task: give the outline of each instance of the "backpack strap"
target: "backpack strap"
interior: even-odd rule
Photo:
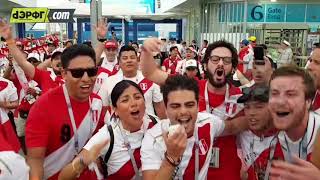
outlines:
[[[114,142],[114,133],[111,125],[108,125],[107,128],[110,135],[110,144],[107,152],[104,158],[104,163],[107,163],[110,157],[113,150]]]

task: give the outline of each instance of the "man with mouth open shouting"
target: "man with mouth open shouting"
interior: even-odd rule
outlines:
[[[313,80],[308,72],[301,68],[288,66],[289,67],[282,67],[276,70],[271,77],[270,86],[269,108],[273,121],[274,126],[280,131],[276,140],[281,145],[284,158],[286,162],[293,163],[297,161],[292,157],[296,156],[304,160],[310,161],[310,159],[318,130],[320,126],[320,116],[312,111],[310,111],[312,101],[314,97],[316,90]],[[270,159],[273,159],[273,154],[271,149]],[[277,176],[277,171],[273,171],[273,176]]]
[[[214,140],[217,136],[239,133],[247,128],[247,122],[243,119],[238,119],[231,121],[223,121],[221,118],[208,113],[198,113],[199,91],[196,80],[187,76],[177,75],[178,76],[169,77],[161,88],[163,95],[167,111],[168,119],[160,121],[152,128],[147,131],[142,142],[141,153],[141,160],[142,164],[143,178],[147,180],[186,179],[190,180],[193,179],[197,180],[210,179],[214,179],[212,176],[207,176],[209,167],[212,162],[210,159],[218,159],[218,154],[212,153]],[[216,179],[222,179],[229,175],[225,174],[221,177],[215,176]]]
[[[241,90],[232,86],[231,84],[227,83],[227,79],[232,77],[232,71],[234,71],[237,66],[238,60],[238,56],[236,50],[233,45],[224,41],[218,41],[209,45],[204,56],[204,63],[206,70],[208,80],[202,80],[198,81],[200,98],[199,96],[199,112],[204,111],[216,115],[222,120],[233,118],[243,109],[243,105],[237,103],[237,99],[241,94]],[[208,178],[213,177],[218,177],[224,179],[240,179],[241,162],[237,154],[236,137],[232,135],[232,136],[219,137],[214,140],[212,154],[216,155],[217,159],[211,159],[210,167],[208,174]],[[141,54],[141,65],[144,76],[158,84],[163,84],[168,77],[166,73],[157,68],[152,56],[152,52],[158,52],[161,42],[157,39],[148,39],[144,42],[143,51]]]

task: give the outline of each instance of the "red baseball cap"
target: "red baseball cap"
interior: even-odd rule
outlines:
[[[115,41],[109,40],[111,41],[107,41],[105,44],[105,48],[108,48],[106,49],[111,48],[118,48],[118,43]]]

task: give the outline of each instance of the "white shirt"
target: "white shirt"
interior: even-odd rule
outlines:
[[[288,48],[282,51],[279,58],[278,63],[280,67],[287,64],[291,64],[292,63],[292,59],[293,53],[291,48],[289,46]]]
[[[103,106],[110,106],[112,105],[111,100],[111,93],[115,85],[119,82],[123,80],[130,80],[140,85],[140,88],[144,91],[145,87],[147,89],[144,93],[145,102],[146,106],[146,112],[149,114],[154,115],[155,113],[153,105],[153,102],[161,102],[163,99],[162,93],[160,91],[160,87],[156,84],[148,80],[149,83],[147,83],[141,82],[146,79],[145,78],[142,74],[142,72],[141,71],[137,71],[137,73],[136,77],[130,78],[128,78],[124,77],[122,70],[119,70],[118,73],[106,79],[103,83],[100,90],[99,90],[98,94],[101,98],[103,103]]]
[[[113,72],[115,67],[118,63],[118,61],[116,58],[113,62],[109,62],[106,57],[103,60],[102,65],[101,63],[101,68],[105,69],[110,72],[108,73],[103,71],[99,72],[98,76],[97,76],[93,91],[94,93],[98,93],[99,89],[100,91],[101,86],[106,79],[111,75],[109,74],[112,73]]]
[[[224,122],[215,116],[207,113],[198,113],[198,115],[196,123],[195,128],[198,128],[199,144],[199,160],[199,164],[203,163],[203,167],[199,165],[199,179],[206,179],[207,173],[209,166],[209,161],[211,157],[212,147],[213,141],[215,137],[221,135],[224,130],[225,126]],[[142,171],[149,170],[159,170],[164,159],[164,154],[166,150],[166,146],[162,136],[163,131],[167,131],[171,120],[165,119],[167,120],[162,120],[152,128],[148,130],[142,142],[141,153]],[[194,150],[195,138],[194,136],[187,138],[187,145],[180,164],[176,177],[177,178],[181,179],[185,172],[188,166],[195,166],[195,160],[190,161],[193,154],[195,154]],[[209,142],[204,138],[205,136],[209,136]],[[194,172],[187,172],[190,174],[194,174]]]
[[[243,57],[244,65],[244,69],[246,70],[250,70],[254,67],[253,66],[254,53],[252,45],[249,45],[248,52],[250,52]]]
[[[318,131],[320,127],[320,115],[316,113],[310,111],[309,116],[307,130],[306,134],[307,136],[307,140],[308,144],[307,149],[307,153],[309,156],[310,152],[311,154],[313,149],[313,145],[315,142],[316,136]],[[289,145],[289,148],[292,154],[294,154],[299,157],[299,145],[303,143],[302,142],[303,137],[296,141],[292,141],[288,136],[285,131],[280,131],[278,135],[278,138],[281,145],[283,147],[282,150],[284,154],[286,160],[288,160],[288,152],[287,148],[288,148]],[[288,146],[287,146],[285,139],[287,139],[288,143]]]
[[[133,151],[134,150],[138,150],[141,146],[142,140],[147,130],[152,124],[152,120],[150,120],[149,116],[145,115],[143,124],[140,130],[132,133],[121,128],[119,124],[119,119],[113,120],[109,120],[113,128],[114,138],[114,144],[112,153],[109,159],[107,165],[108,169],[108,176],[117,172],[122,168],[124,164],[131,160],[128,152],[128,148],[125,145],[125,141],[124,136],[127,136],[128,141]],[[110,139],[110,135],[107,126],[109,125],[104,125],[88,142],[84,147],[84,149],[89,150],[95,145],[103,142]],[[105,156],[109,148],[110,144],[108,143],[102,150],[99,155],[104,159]]]
[[[6,101],[10,101],[10,102],[18,100],[17,89],[12,82],[2,77],[0,77],[0,102]],[[9,111],[8,109],[0,108],[2,109],[6,112],[8,113]]]

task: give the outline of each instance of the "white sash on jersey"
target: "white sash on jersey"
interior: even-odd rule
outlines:
[[[58,172],[66,165],[71,162],[74,157],[77,153],[74,146],[75,142],[75,137],[73,136],[67,143],[46,157],[44,161],[44,179],[47,179],[52,176]],[[77,133],[73,133],[78,135],[78,144],[80,148],[82,148],[95,130],[97,126],[101,112],[102,107],[102,103],[98,100],[93,99],[92,102],[92,108],[94,111],[98,111],[97,116],[99,117],[92,118],[91,119],[91,114],[90,109],[83,120],[77,129]],[[93,122],[94,120],[96,118],[96,122]],[[89,128],[91,127],[92,129]]]
[[[237,95],[229,95],[229,88],[230,90],[229,84],[226,84],[226,88],[225,99],[224,101],[219,107],[213,108],[210,107],[208,93],[208,82],[206,82],[204,95],[205,93],[206,112],[213,114],[221,118],[224,120],[228,119],[229,117],[232,118],[239,112],[243,109],[243,105],[237,103],[237,99],[241,96],[241,94]],[[227,110],[228,108],[228,112]]]
[[[21,68],[14,60],[13,62],[13,67],[16,73],[17,77],[18,80],[23,90],[25,91],[24,94],[26,94],[26,92],[29,86],[28,83],[28,81],[23,70]]]

